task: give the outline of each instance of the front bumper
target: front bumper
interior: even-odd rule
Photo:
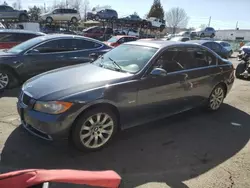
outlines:
[[[64,113],[57,115],[53,115],[40,112],[33,110],[33,105],[28,105],[24,104],[20,98],[19,96],[19,99],[17,103],[17,110],[19,114],[22,124],[22,125],[27,131],[36,136],[43,139],[51,141],[54,140],[60,140],[67,139],[69,135],[72,125],[79,113],[78,112],[79,108],[78,107],[73,105],[69,110]]]

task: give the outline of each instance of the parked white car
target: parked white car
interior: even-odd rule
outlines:
[[[152,27],[161,28],[165,28],[165,21],[154,17],[151,17],[146,20],[150,22],[151,22]]]
[[[41,19],[46,21],[46,22],[50,23],[54,21],[72,21],[70,22],[75,23],[82,19],[81,18],[80,14],[77,10],[73,9],[59,8],[58,9],[54,9],[53,11],[43,14],[40,17]]]
[[[117,34],[121,35],[125,35],[139,37],[139,31],[138,31],[134,29],[124,29],[120,30],[115,30],[114,32]]]

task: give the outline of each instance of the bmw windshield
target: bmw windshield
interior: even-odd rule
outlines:
[[[104,68],[110,69],[115,71],[131,73],[134,74],[138,72],[143,69],[143,68],[147,63],[153,56],[157,51],[159,49],[145,46],[134,45],[128,44],[123,44],[113,49],[102,56],[92,63],[99,66],[100,66]]]
[[[30,48],[36,45],[37,44],[38,44],[44,40],[46,39],[42,36],[43,37],[37,37],[26,41],[20,44],[15,46],[12,48],[6,51],[9,53],[12,53],[17,54],[29,49]]]

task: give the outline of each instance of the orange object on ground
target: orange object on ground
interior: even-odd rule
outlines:
[[[25,188],[40,184],[46,182],[69,183],[74,184],[78,184],[94,186],[109,188],[118,188],[121,182],[121,178],[116,172],[112,171],[92,171],[70,170],[65,169],[61,170],[56,170],[34,169],[28,169],[26,170],[15,171],[3,174],[0,174],[0,188]]]

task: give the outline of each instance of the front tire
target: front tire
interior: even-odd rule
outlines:
[[[71,136],[73,143],[77,149],[81,150],[82,151],[95,151],[100,149],[106,146],[111,140],[115,134],[117,130],[118,125],[118,121],[116,115],[108,108],[103,107],[99,108],[95,108],[88,111],[81,116],[76,122],[72,130],[72,134]]]
[[[220,84],[216,86],[211,93],[208,100],[208,110],[213,111],[217,111],[221,106],[221,105],[223,102],[226,95],[226,91],[222,84]]]
[[[242,75],[241,74],[245,72],[246,67],[246,63],[242,62],[238,64],[236,68],[235,73],[236,78],[242,78]]]
[[[201,38],[205,37],[204,33],[203,32],[200,36]]]
[[[50,17],[47,17],[46,20],[47,23],[52,23],[53,21],[54,20]]]

